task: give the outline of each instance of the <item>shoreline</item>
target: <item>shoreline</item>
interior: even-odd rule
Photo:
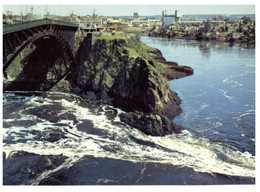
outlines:
[[[235,45],[245,47],[250,47],[254,48],[256,47],[255,42],[250,43],[248,42],[244,42],[240,40],[236,40],[232,41],[228,40],[214,39],[199,39],[188,37],[169,37],[168,35],[164,34],[155,34],[149,33],[148,36],[150,37],[161,38],[165,38],[171,40],[184,40],[189,41],[191,40],[201,42],[208,42],[225,43],[229,43],[230,47],[231,46]]]

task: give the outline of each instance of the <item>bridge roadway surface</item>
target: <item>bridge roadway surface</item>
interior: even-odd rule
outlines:
[[[22,31],[31,28],[44,25],[54,25],[65,26],[74,27],[78,28],[80,26],[76,23],[63,21],[58,20],[46,19],[42,19],[38,20],[34,20],[25,22],[18,23],[16,24],[4,25],[3,30],[3,35],[5,35],[13,32]]]

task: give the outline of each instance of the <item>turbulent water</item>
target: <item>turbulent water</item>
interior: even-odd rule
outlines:
[[[234,47],[227,47],[219,50],[215,45],[207,52],[208,56],[199,50],[201,43],[192,42],[174,41],[146,37],[141,40],[150,45],[160,49],[167,60],[178,60],[179,64],[188,65],[194,68],[195,72],[194,76],[170,82],[172,89],[176,91],[183,100],[182,107],[184,112],[175,121],[187,129],[182,133],[159,137],[148,136],[137,130],[121,122],[118,116],[122,111],[113,107],[94,103],[75,95],[62,93],[26,92],[7,92],[3,94],[3,142],[4,160],[3,184],[8,185],[67,185],[102,184],[238,184],[249,184],[255,182],[254,111],[254,66],[253,59],[254,50],[246,49],[244,55],[241,49]],[[240,62],[237,64],[232,62],[227,56]],[[227,63],[222,63],[221,58],[226,58]],[[236,54],[240,55],[240,59],[235,59]],[[214,57],[220,57],[216,62]],[[251,62],[244,63],[247,59]]]

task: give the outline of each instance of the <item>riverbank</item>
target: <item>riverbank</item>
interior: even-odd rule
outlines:
[[[148,36],[155,37],[160,37],[172,39],[198,40],[201,41],[203,40],[208,41],[214,41],[234,43],[245,44],[249,46],[255,46],[255,22],[253,21],[244,19],[244,21],[234,22],[236,21],[228,22],[222,22],[218,23],[218,22],[205,21],[201,23],[185,23],[174,24],[166,26],[156,26],[151,29]]]
[[[172,39],[192,40],[203,41],[210,41],[215,42],[213,41],[220,42],[227,42],[231,44],[231,45],[235,44],[239,44],[243,46],[251,47],[255,47],[255,40],[253,39],[248,41],[241,38],[231,39],[233,38],[228,38],[226,34],[225,35],[213,36],[209,34],[210,35],[201,35],[203,34],[196,36],[183,34],[179,33],[175,34],[176,33],[170,34],[172,35],[165,33],[150,33],[152,32],[148,33],[148,36],[152,37],[156,37]]]

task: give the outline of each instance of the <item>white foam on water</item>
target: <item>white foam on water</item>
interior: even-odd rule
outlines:
[[[212,172],[230,175],[238,175],[245,176],[254,177],[254,173],[255,159],[250,153],[246,152],[244,153],[227,148],[222,146],[218,144],[211,143],[205,139],[200,139],[198,140],[193,138],[189,135],[182,137],[178,138],[174,135],[163,138],[156,138],[161,145],[169,148],[175,150],[177,150],[186,155],[180,155],[182,162],[186,166],[191,167],[195,170],[201,172]],[[223,155],[225,155],[228,161],[224,161],[218,158],[216,151],[217,151]]]
[[[255,110],[248,110],[248,112],[238,115],[240,116],[234,117],[235,120],[239,121],[243,121],[243,118],[249,116],[255,116]]]
[[[28,140],[24,143],[14,143],[10,144],[4,143],[3,149],[8,155],[13,151],[25,151],[42,155],[60,155],[62,154],[70,158],[64,164],[58,167],[56,171],[76,162],[82,157],[86,155],[91,155],[95,157],[102,157],[132,161],[133,162],[151,162],[171,164],[175,166],[188,167],[193,168],[195,171],[209,173],[217,173],[236,176],[242,176],[255,177],[255,157],[247,152],[241,152],[217,143],[212,143],[208,140],[204,138],[195,138],[191,133],[186,130],[181,134],[159,137],[147,136],[138,130],[126,125],[125,126],[112,124],[113,120],[109,120],[104,112],[93,113],[89,108],[84,108],[79,105],[83,100],[72,95],[65,95],[70,97],[70,101],[65,98],[61,99],[51,100],[47,97],[42,100],[37,97],[29,100],[25,105],[32,106],[41,106],[44,102],[60,104],[65,110],[60,111],[57,115],[68,112],[74,115],[79,123],[75,123],[71,120],[62,119],[58,123],[66,125],[61,126],[51,122],[46,119],[40,119],[41,121],[27,128],[21,127],[12,127],[4,129],[4,139],[9,135],[13,135],[16,141],[21,137]],[[42,132],[48,132],[48,129],[59,130],[66,136],[54,142],[49,142],[45,140],[37,140],[33,134],[26,132],[29,130],[36,130]],[[77,125],[85,121],[90,120],[95,129],[103,131],[103,135],[84,132],[77,129]],[[157,147],[146,145],[138,144],[128,136],[134,137],[145,142],[155,143]],[[30,119],[30,115],[35,119],[38,119],[33,114],[22,114],[22,108],[21,111],[22,119]],[[45,177],[56,170],[45,172]],[[214,126],[221,126],[221,122],[216,122]],[[219,158],[218,154],[225,156],[224,160]],[[42,177],[37,179],[36,183],[40,181]],[[25,131],[27,134],[18,134]],[[104,111],[106,106],[101,106]],[[123,111],[118,110],[120,114]],[[4,120],[9,122],[12,120]],[[60,95],[62,93],[55,93]]]
[[[102,183],[107,183],[111,182],[114,183],[118,183],[118,181],[117,180],[113,180],[106,178],[101,178],[97,180],[97,184]]]
[[[245,113],[243,114],[242,114],[238,117],[240,118],[251,115],[255,115],[255,113]]]
[[[224,83],[228,83],[232,84],[233,87],[242,87],[245,85],[241,83],[239,83],[239,82],[232,79],[233,78],[235,77],[232,75],[230,75],[230,76],[226,78],[223,80],[221,81]],[[241,74],[239,74],[237,75],[241,76]]]
[[[219,89],[219,91],[223,93],[222,95],[226,98],[230,100],[232,100],[234,97],[235,96],[231,96],[227,95],[227,92],[229,92],[222,89]]]
[[[221,122],[217,121],[218,122],[213,122],[212,124],[213,128],[217,128],[223,126],[223,124]]]
[[[208,107],[209,107],[209,105],[205,103],[201,105],[199,110],[202,110]]]

